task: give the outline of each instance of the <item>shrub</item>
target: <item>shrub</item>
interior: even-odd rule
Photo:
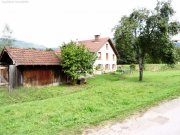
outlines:
[[[63,63],[62,64],[63,71],[69,76],[72,83],[73,84],[75,83],[75,79],[76,81],[80,76],[81,75],[85,75],[91,73],[92,73],[93,67],[93,65],[96,59],[96,55],[92,53],[86,48],[82,44],[78,44],[74,42],[70,41],[72,42],[66,43],[65,42],[61,48],[61,55],[59,55],[60,60],[61,59]]]
[[[121,67],[118,67],[116,71],[117,72],[122,73],[123,71]]]
[[[133,71],[135,71],[136,65],[135,64],[131,64],[130,66],[130,70]]]

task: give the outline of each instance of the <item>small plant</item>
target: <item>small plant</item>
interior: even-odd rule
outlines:
[[[122,68],[120,67],[118,67],[116,71],[116,72],[121,73],[123,72]]]
[[[97,70],[102,70],[102,67],[99,65],[98,65],[94,68]]]
[[[171,70],[175,68],[175,65],[173,64],[167,64],[162,66],[161,66],[160,70],[163,71],[167,70]]]
[[[135,70],[136,65],[135,64],[131,64],[130,67],[131,72],[132,71],[136,71]]]

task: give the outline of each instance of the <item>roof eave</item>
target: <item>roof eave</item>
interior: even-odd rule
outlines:
[[[14,59],[12,57],[8,50],[8,48],[4,47],[4,48],[1,53],[0,57],[0,61],[5,51],[7,54],[8,54],[13,63],[11,64],[15,65],[16,63]]]
[[[61,66],[61,63],[57,64],[16,64],[16,66]]]
[[[109,37],[108,41],[110,42],[111,46],[112,47],[114,52],[115,52],[116,56],[119,57],[119,54],[115,46]]]

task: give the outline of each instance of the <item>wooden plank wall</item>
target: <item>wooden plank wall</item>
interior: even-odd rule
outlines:
[[[61,80],[61,75],[60,66],[59,68],[51,67],[47,67],[41,66],[43,67],[36,67],[32,68],[26,67],[23,69],[23,76],[22,74],[23,81],[23,85],[26,86],[30,86],[47,85],[57,83],[59,83]]]

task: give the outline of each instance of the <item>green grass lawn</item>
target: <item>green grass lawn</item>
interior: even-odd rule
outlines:
[[[180,96],[180,70],[170,70],[166,71],[155,71],[157,72],[148,71],[144,72],[144,82],[138,82],[138,73],[120,76],[119,74],[106,74],[97,76],[88,80],[88,84],[80,86],[63,86],[49,87],[27,88],[22,88],[11,93],[8,92],[2,88],[0,90],[0,135],[8,135],[12,134],[19,135],[44,135],[67,134],[74,134],[81,133],[85,128],[102,123],[103,121],[119,119],[118,120],[123,119],[136,112],[143,111],[149,107],[158,103],[161,101],[174,98]]]

